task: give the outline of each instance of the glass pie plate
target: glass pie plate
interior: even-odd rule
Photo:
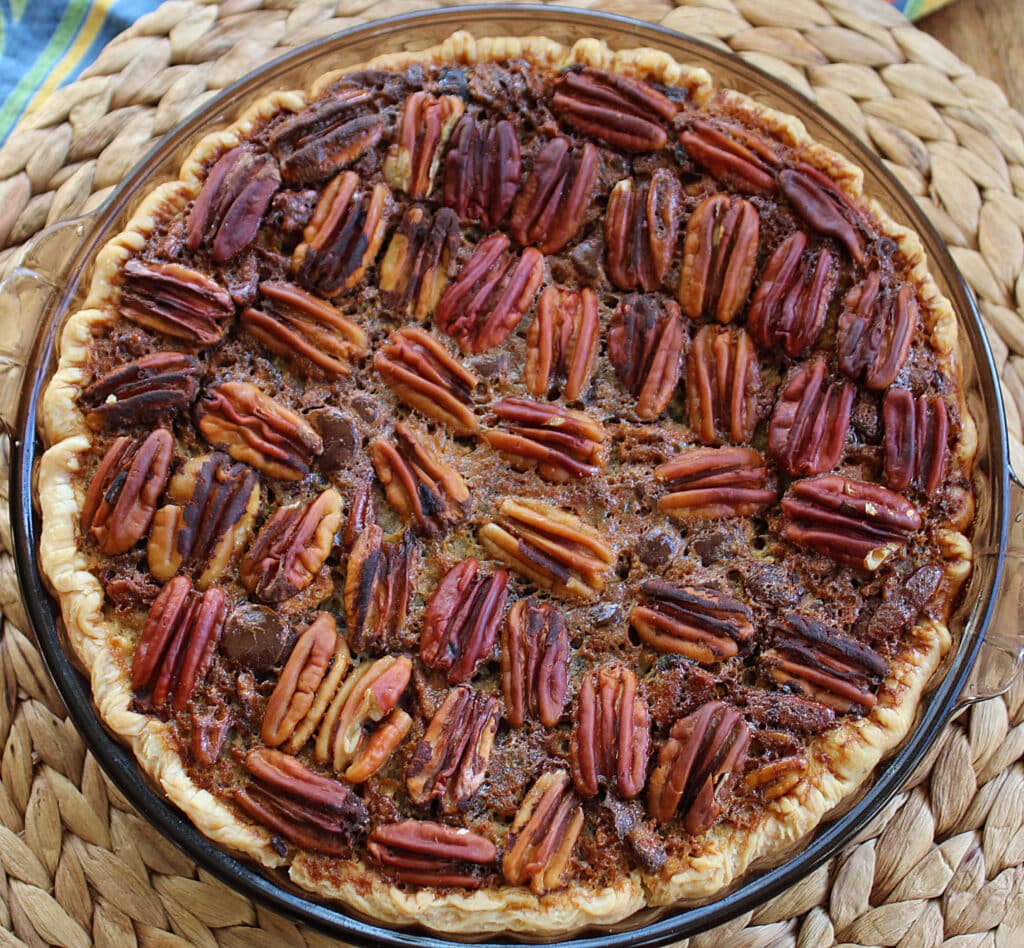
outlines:
[[[908,739],[878,766],[871,779],[793,850],[751,871],[708,902],[644,910],[613,927],[581,930],[557,943],[579,946],[653,946],[684,938],[753,908],[797,881],[858,836],[894,793],[905,787],[928,757],[949,721],[974,701],[998,694],[1011,683],[1021,662],[1024,602],[1024,490],[1010,469],[1006,429],[997,375],[975,305],[945,246],[911,198],[863,144],[800,94],[728,53],[677,33],[625,18],[565,8],[518,6],[449,8],[378,21],[303,47],[261,68],[215,98],[160,141],[98,211],[42,232],[24,251],[0,288],[0,412],[11,433],[11,515],[17,567],[26,608],[42,651],[71,716],[99,762],[140,812],[198,863],[247,896],[354,944],[439,946],[452,943],[420,929],[394,930],[312,898],[292,885],[283,871],[265,871],[214,846],[140,772],[131,753],[109,736],[93,708],[88,685],[64,647],[58,603],[50,596],[36,559],[40,523],[33,487],[34,467],[42,448],[37,432],[37,402],[55,365],[54,348],[63,321],[83,300],[97,250],[123,227],[144,195],[158,183],[176,177],[180,163],[201,136],[230,123],[252,102],[272,91],[306,86],[326,71],[362,62],[380,53],[427,48],[461,28],[478,35],[545,35],[568,45],[585,36],[603,39],[613,48],[655,47],[688,64],[706,67],[718,85],[734,88],[765,104],[802,118],[812,137],[845,155],[865,171],[865,192],[880,201],[891,216],[921,234],[937,284],[953,304],[959,323],[967,403],[978,425],[979,445],[974,474],[978,510],[974,531],[975,567],[951,624],[955,644],[920,707],[916,724]]]

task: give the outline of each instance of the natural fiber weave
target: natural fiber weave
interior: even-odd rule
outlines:
[[[978,298],[1003,383],[1015,466],[1023,472],[1024,358],[1024,117],[1009,107],[1002,91],[879,0],[694,0],[675,7],[667,0],[558,0],[564,3],[644,18],[727,46],[810,96],[875,148],[929,214]],[[297,946],[336,943],[255,906],[202,872],[135,814],[101,772],[68,719],[30,638],[13,571],[4,482],[0,481],[0,601],[5,613],[0,649],[0,945]],[[978,704],[949,729],[915,784],[896,797],[852,846],[786,893],[726,926],[687,941],[689,948],[777,946],[878,945],[1019,948],[1024,942],[1024,687],[1018,681],[1005,697]],[[85,75],[24,120],[0,152],[0,272],[40,228],[95,207],[151,143],[216,91],[289,48],[365,21],[437,5],[423,0],[228,0],[220,5],[170,0],[109,45]]]

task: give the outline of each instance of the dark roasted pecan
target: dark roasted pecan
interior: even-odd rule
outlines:
[[[461,235],[456,214],[445,207],[431,214],[420,204],[408,206],[380,264],[379,285],[382,300],[390,307],[423,320],[432,314],[448,282],[456,274],[456,261]]]
[[[246,754],[244,764],[256,782],[234,791],[233,799],[247,815],[308,852],[344,857],[350,855],[354,841],[368,830],[369,815],[361,799],[346,785],[311,771],[293,757],[270,748],[254,748]]]
[[[204,589],[217,580],[248,542],[260,501],[259,481],[255,471],[243,464],[231,462],[227,455],[218,452],[211,455],[189,459],[171,480],[168,489],[169,504],[161,508],[154,517],[147,547],[149,570],[158,581],[165,582],[182,569],[194,578],[197,588]]]
[[[701,664],[711,664],[737,656],[740,646],[747,643],[755,636],[750,607],[721,592],[707,587],[679,586],[659,580],[646,582],[642,587],[645,604],[634,606],[630,616],[631,624],[643,641],[658,651],[681,654]]]
[[[383,117],[376,114],[355,115],[362,107],[372,108],[372,92],[360,89],[340,89],[280,122],[271,132],[270,147],[281,163],[281,172],[284,180],[293,185],[305,185],[328,178],[349,165],[379,141],[384,129]]]
[[[118,438],[112,443],[90,480],[81,515],[81,527],[97,544],[104,553],[114,555],[128,551],[139,541],[149,528],[159,499],[168,481],[173,456],[174,438],[168,430],[158,427],[144,439]]]
[[[921,528],[922,518],[918,510],[903,497],[879,485],[845,478],[838,475],[827,475],[794,482],[782,501],[782,509],[788,518],[783,527],[783,536],[800,546],[806,546],[825,554],[840,563],[873,571],[907,543],[909,535]]]
[[[430,194],[446,143],[455,125],[465,110],[465,103],[456,95],[435,96],[424,91],[417,91],[408,97],[403,106],[396,139],[389,149],[384,164],[384,176],[395,190],[404,192],[414,200],[422,200]]]
[[[500,717],[500,705],[496,698],[467,686],[459,685],[451,690],[433,717],[423,737],[418,743],[409,761],[406,774],[408,793],[413,802],[422,805],[440,798],[443,811],[450,815],[466,809],[476,791],[484,780]]]
[[[116,428],[136,423],[144,425],[166,420],[191,405],[199,390],[200,363],[190,355],[163,351],[151,353],[114,369],[92,382],[79,396],[79,406],[85,410],[86,420],[93,429]]]
[[[819,734],[835,726],[836,718],[834,710],[815,701],[780,692],[775,693],[750,689],[743,692],[743,704],[745,715],[750,719],[770,729],[780,728],[798,735],[809,736]]]
[[[478,382],[477,376],[461,364],[440,341],[425,330],[417,327],[404,327],[393,333],[388,344],[379,349],[374,358],[374,367],[400,400],[430,418],[443,423],[457,435],[470,435],[479,431],[479,420],[473,412],[473,394]]]
[[[520,147],[514,126],[506,119],[490,122],[466,113],[460,120],[453,133],[445,164],[444,203],[455,211],[460,219],[469,222],[478,222],[484,230],[493,230],[504,220],[517,194],[521,177]]]
[[[492,448],[507,456],[514,467],[520,470],[535,468],[540,477],[551,482],[563,482],[573,478],[587,478],[599,473],[607,463],[606,432],[602,424],[583,412],[569,409],[546,402],[537,402],[522,398],[506,398],[494,404],[491,410],[504,429],[488,428],[482,434]]]
[[[751,440],[757,424],[757,399],[761,386],[761,375],[755,347],[749,335],[742,329],[705,325],[696,334],[692,342],[687,361],[686,390],[690,425],[703,443],[744,442]]]
[[[646,699],[640,691],[638,680],[633,671],[620,664],[589,672],[583,679],[576,708],[570,746],[570,762],[574,784],[581,796],[588,798],[597,795],[601,782],[613,788],[622,799],[632,799],[642,791],[646,780],[650,740],[650,714]]]
[[[871,648],[833,628],[790,610],[775,624],[773,646],[762,653],[760,661],[771,677],[791,691],[804,695],[840,712],[869,711],[877,702],[876,692],[888,669],[886,661]]]
[[[823,328],[836,284],[836,270],[832,253],[826,247],[821,249],[813,265],[804,256],[807,243],[806,235],[797,230],[779,246],[765,264],[747,314],[747,328],[757,343],[769,351],[781,350],[795,358],[814,344]]]
[[[641,289],[647,293],[659,289],[674,257],[682,208],[682,189],[675,174],[663,168],[655,171],[650,180],[638,185],[630,178],[619,181],[609,196],[605,220],[605,241],[607,248],[608,276],[613,284],[623,290]]]
[[[755,514],[776,501],[779,493],[761,455],[754,449],[746,447],[729,447],[713,448],[701,447],[688,449],[654,469],[655,478],[666,485],[670,492],[659,498],[658,509],[680,519],[716,519]]]
[[[720,701],[710,701],[692,714],[677,721],[659,755],[658,765],[652,774],[648,794],[648,812],[658,822],[667,823],[678,813],[682,814],[684,831],[695,835],[703,833],[716,822],[741,775],[750,739],[750,730],[739,712]]]
[[[201,595],[193,590],[191,581],[185,577],[176,577],[165,586],[153,604],[135,652],[131,672],[132,686],[138,692],[149,692],[152,705],[161,709],[169,700],[173,711],[178,712],[186,707],[198,682],[204,678],[214,656],[228,609],[228,596],[220,587],[210,587]]]
[[[546,143],[536,156],[530,176],[526,180],[512,210],[509,232],[523,246],[535,244],[542,253],[555,253],[567,245],[576,235],[595,197],[600,163],[599,151],[589,142],[573,154],[569,139],[559,136]]]
[[[569,634],[563,615],[554,606],[532,599],[517,601],[509,612],[501,637],[501,665],[502,687],[507,719],[512,727],[522,727],[528,713],[538,719],[546,727],[554,727],[561,717],[567,697],[570,648]]]
[[[597,298],[593,290],[585,288],[578,292],[549,285],[541,294],[536,315],[527,332],[527,355],[523,378],[530,393],[539,398],[547,396],[556,380],[566,380],[562,393],[566,401],[572,402],[578,400],[589,384],[600,343],[600,327]]]
[[[311,501],[279,508],[266,522],[244,557],[239,570],[239,577],[246,589],[266,602],[281,602],[304,590],[313,580],[326,561],[341,523],[342,499],[336,490],[328,489]]]
[[[892,384],[908,356],[918,320],[918,307],[912,284],[900,284],[898,288],[882,287],[879,271],[872,271],[864,281],[850,289],[845,300],[845,310],[839,318],[836,346],[840,368],[850,378],[856,380],[862,378],[869,390],[882,391]]]
[[[249,307],[242,312],[240,320],[245,329],[272,351],[288,360],[299,373],[309,377],[341,378],[350,374],[352,364],[366,353],[367,337],[362,328],[341,314],[335,307],[291,284],[279,281],[265,281],[260,284],[261,308]]]
[[[679,140],[691,158],[717,178],[735,190],[747,193],[769,193],[775,189],[774,168],[778,163],[778,156],[766,141],[739,125],[725,121],[696,118],[691,121],[689,129],[680,134]]]
[[[801,163],[794,168],[784,170],[778,174],[779,186],[799,216],[818,233],[835,238],[844,245],[857,264],[863,266],[866,261],[864,242],[860,232],[866,225],[861,212],[831,178],[809,164]]]
[[[589,599],[602,590],[615,561],[614,552],[598,531],[582,522],[578,517],[561,509],[530,498],[508,498],[502,501],[496,519],[480,527],[478,537],[481,544],[490,554],[503,561],[529,580],[561,597]]]
[[[808,769],[808,761],[805,756],[798,754],[769,761],[748,773],[744,779],[744,784],[747,790],[758,791],[765,801],[775,800],[789,792],[800,783]]]
[[[490,841],[468,830],[428,821],[406,820],[398,823],[374,827],[367,845],[369,852],[397,881],[416,886],[466,888],[474,889],[480,887],[486,879],[473,868],[490,866],[497,858],[496,848]]]
[[[501,863],[505,880],[512,885],[528,884],[535,895],[542,895],[559,887],[584,822],[583,809],[573,790],[569,775],[563,771],[549,771],[539,777],[522,802],[510,829],[506,852]]]
[[[881,642],[905,631],[918,617],[921,611],[930,601],[938,589],[944,577],[944,570],[940,565],[932,563],[921,567],[904,580],[894,589],[873,609],[866,610],[867,616],[862,611],[863,627],[863,636],[869,641]]]
[[[678,306],[653,295],[630,294],[621,301],[613,314],[607,340],[608,356],[619,380],[637,399],[636,415],[643,420],[654,420],[668,406],[679,380],[681,357],[686,338]]]
[[[439,584],[428,603],[424,615],[419,656],[428,667],[445,672],[447,681],[452,684],[469,680],[482,662],[491,656],[507,600],[508,586],[508,573],[501,569],[490,575],[480,574],[478,560],[468,557],[449,570]]]
[[[658,151],[667,144],[667,135],[659,120],[669,120],[677,113],[677,105],[645,82],[634,78],[590,67],[563,73],[556,82],[552,105],[556,113],[569,125],[614,147],[632,151]]]
[[[414,548],[411,534],[405,532],[398,542],[384,542],[381,528],[374,523],[365,527],[352,545],[347,564],[344,597],[348,635],[352,645],[357,651],[384,650],[404,627],[410,601],[412,561]]]
[[[121,314],[137,324],[197,346],[213,345],[223,337],[235,312],[235,306],[229,293],[210,277],[180,264],[148,262],[133,258],[125,263],[123,269],[124,280],[118,307]]]
[[[730,323],[746,302],[752,282],[758,251],[760,227],[759,216],[753,205],[745,199],[718,194],[705,199],[694,211],[687,224],[678,289],[678,299],[684,314],[694,319],[705,316],[721,323]]]
[[[781,387],[769,426],[768,447],[772,456],[789,475],[796,476],[819,474],[832,470],[839,461],[845,444],[855,392],[854,386],[846,382],[826,383],[826,361],[824,357],[817,357],[800,366]]]
[[[209,443],[226,450],[234,459],[251,465],[268,476],[285,480],[299,480],[308,474],[313,457],[323,451],[322,439],[303,418],[247,382],[228,381],[208,388],[196,406],[196,416],[200,430]]]
[[[393,202],[387,187],[380,183],[370,189],[360,189],[360,178],[355,172],[345,171],[332,180],[322,192],[310,223],[304,230],[303,241],[297,246],[292,258],[292,267],[301,283],[309,289],[331,299],[355,287],[362,279],[368,267],[375,261],[384,237]]]
[[[439,328],[457,341],[464,352],[480,353],[500,344],[514,331],[530,307],[543,278],[544,257],[536,248],[528,247],[518,256],[509,250],[509,240],[504,234],[496,233],[486,238],[477,246],[454,282],[446,288],[437,305],[435,317]]]
[[[277,163],[271,155],[257,153],[251,145],[241,145],[226,152],[212,167],[192,208],[188,219],[186,246],[192,252],[205,244],[211,247],[212,259],[218,263],[224,263],[250,244],[257,232],[264,215],[282,180]]]
[[[909,390],[893,388],[886,392],[882,407],[884,426],[885,476],[889,486],[896,490],[904,490],[911,486],[930,494],[937,490],[943,479],[949,432],[948,411],[944,397],[922,395],[915,399]]]
[[[413,522],[413,529],[427,537],[438,536],[449,527],[463,522],[469,514],[471,503],[468,489],[457,470],[440,457],[425,435],[418,433],[406,422],[396,425],[394,442],[377,439],[370,446],[371,459],[388,500],[405,522]]]

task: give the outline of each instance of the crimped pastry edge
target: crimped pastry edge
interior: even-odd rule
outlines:
[[[49,447],[40,463],[39,492],[44,517],[39,556],[44,572],[59,596],[68,637],[78,657],[90,672],[94,699],[106,725],[131,746],[144,770],[211,840],[273,868],[286,863],[270,845],[270,832],[240,819],[235,809],[193,783],[179,758],[167,724],[133,711],[129,676],[117,656],[122,629],[102,616],[104,593],[78,543],[78,524],[84,496],[72,481],[92,440],[75,398],[89,378],[88,355],[91,337],[116,317],[118,274],[122,261],[141,247],[159,214],[194,198],[208,162],[246,137],[262,119],[279,110],[295,111],[344,74],[366,67],[400,69],[417,62],[473,64],[519,58],[554,70],[577,62],[688,88],[692,101],[737,112],[798,149],[803,158],[823,170],[872,213],[882,232],[895,239],[917,284],[930,342],[953,379],[961,380],[955,315],[930,275],[919,237],[889,218],[881,206],[862,195],[862,171],[807,135],[802,122],[732,91],[715,91],[707,71],[684,66],[664,52],[645,48],[614,52],[598,40],[580,40],[571,49],[543,37],[478,39],[459,31],[437,46],[421,52],[389,54],[321,77],[309,91],[276,92],[259,100],[232,126],[202,138],[182,165],[179,181],[159,186],[145,198],[124,231],[110,241],[98,255],[86,307],[69,318],[62,334],[59,367],[44,395],[41,415]],[[299,853],[290,866],[292,880],[317,895],[332,898],[385,923],[422,925],[446,933],[511,931],[544,935],[567,934],[587,925],[617,922],[643,907],[707,898],[737,878],[751,865],[788,850],[870,775],[875,766],[910,730],[922,694],[950,644],[950,634],[943,624],[927,620],[913,627],[879,692],[879,703],[868,716],[847,722],[808,745],[811,773],[793,791],[769,805],[759,826],[751,832],[720,823],[705,836],[702,856],[671,864],[658,876],[633,871],[616,886],[597,888],[577,884],[539,898],[524,888],[506,886],[474,892],[407,891],[391,884],[360,860],[347,860],[331,882],[316,871],[315,858]],[[961,531],[968,528],[974,510],[967,497],[961,517],[944,531],[947,587],[955,592],[970,571],[971,546]],[[977,434],[959,386],[961,434],[956,450],[960,464],[970,471],[977,445]]]

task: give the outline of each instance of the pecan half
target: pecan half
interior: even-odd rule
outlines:
[[[577,517],[557,507],[529,498],[508,498],[502,501],[496,519],[479,527],[478,538],[485,550],[537,585],[561,597],[590,599],[602,590],[615,562],[614,552],[597,530],[585,524]]]
[[[350,855],[354,841],[367,831],[369,815],[361,799],[346,785],[311,771],[293,757],[270,748],[254,748],[246,754],[243,764],[256,781],[234,792],[233,799],[247,815],[299,847],[312,853],[345,857]]]
[[[271,131],[270,148],[280,160],[282,178],[291,185],[307,185],[327,178],[348,166],[378,142],[384,130],[384,117],[374,114],[355,115],[363,107],[372,107],[372,91],[361,89],[340,89],[285,119]]]
[[[390,242],[380,265],[379,286],[383,303],[392,308],[424,320],[433,313],[449,280],[454,277],[461,233],[456,215],[445,207],[432,214],[419,204],[407,208]]]
[[[105,554],[114,555],[127,552],[145,535],[153,518],[157,503],[169,479],[175,439],[167,429],[157,428],[144,439],[134,440],[128,437],[120,437],[111,444],[89,482],[81,516],[81,530],[90,536]]]
[[[790,610],[775,625],[773,647],[764,651],[760,657],[761,664],[772,678],[792,691],[813,699],[839,712],[868,711],[877,703],[877,690],[888,669],[886,661],[868,646],[831,627]]]
[[[623,299],[614,311],[607,337],[608,357],[619,380],[627,390],[637,398],[636,416],[644,420],[654,420],[669,405],[679,379],[681,356],[686,339],[678,305],[652,295],[630,294]]]
[[[741,775],[750,741],[750,730],[739,712],[720,701],[715,700],[705,704],[694,713],[677,721],[659,755],[658,765],[652,774],[648,794],[648,812],[658,822],[667,823],[681,812],[685,831],[695,835],[705,832],[718,820]]]
[[[405,422],[396,425],[394,442],[377,439],[370,446],[371,459],[389,502],[405,522],[412,522],[414,530],[427,537],[436,537],[448,528],[462,522],[468,517],[471,507],[469,491],[457,470],[440,457],[435,447],[428,443],[426,436],[418,433]]]
[[[263,308],[248,307],[242,312],[240,320],[245,329],[273,352],[289,361],[294,369],[307,377],[340,378],[351,374],[351,363],[366,355],[367,335],[361,327],[341,314],[335,307],[291,284],[279,281],[263,281],[259,287]]]
[[[873,571],[907,543],[909,536],[922,526],[922,515],[911,503],[901,496],[879,485],[845,478],[839,475],[827,475],[794,482],[781,503],[787,518],[782,531],[783,536],[799,546],[809,547],[827,555],[840,563]]]
[[[590,67],[569,71],[556,80],[552,106],[561,119],[574,128],[605,142],[613,147],[629,151],[658,151],[667,144],[667,134],[659,120],[671,120],[677,112],[677,105],[647,83],[634,78]]]
[[[454,282],[446,288],[437,305],[435,316],[439,328],[457,341],[464,352],[480,353],[500,344],[514,331],[530,307],[543,278],[545,257],[536,249],[528,246],[519,256],[509,250],[509,240],[504,234],[496,233],[486,238],[477,246]]]
[[[747,790],[759,792],[763,800],[768,801],[778,799],[796,787],[807,773],[808,761],[805,756],[798,754],[772,760],[747,773],[744,779],[744,785]]]
[[[824,357],[817,357],[799,367],[782,386],[769,424],[768,445],[771,455],[789,475],[800,476],[825,473],[835,467],[843,452],[855,394],[855,387],[845,382],[835,382],[826,386],[826,361]]]
[[[648,581],[642,587],[644,604],[635,606],[630,615],[630,622],[642,640],[658,651],[681,654],[701,664],[712,664],[737,656],[740,646],[750,642],[754,635],[753,616],[749,607],[728,595],[708,587],[680,586],[662,581]]]
[[[607,248],[608,276],[613,284],[623,290],[641,289],[647,293],[659,289],[671,265],[675,252],[682,209],[682,188],[676,175],[664,168],[655,171],[649,180],[637,185],[632,178],[620,180],[610,193],[605,219],[605,241]]]
[[[729,447],[713,448],[702,447],[686,449],[654,470],[655,478],[666,485],[670,492],[659,498],[657,509],[678,519],[715,519],[755,514],[776,501],[779,493],[760,453],[749,447]]]
[[[504,220],[517,194],[521,178],[521,158],[519,141],[513,124],[509,120],[485,121],[467,113],[460,120],[453,133],[445,164],[444,204],[453,209],[461,220],[479,223],[484,230],[493,230]]]
[[[137,324],[196,346],[212,345],[222,339],[235,312],[235,307],[229,292],[208,276],[181,264],[149,262],[133,258],[124,263],[121,293],[118,307],[120,314]]]
[[[809,164],[801,163],[794,168],[781,171],[778,176],[778,185],[798,215],[819,234],[835,238],[842,243],[858,265],[864,266],[866,262],[864,241],[859,230],[866,229],[866,224],[860,211],[831,178]]]
[[[230,381],[209,387],[197,404],[195,412],[200,431],[213,446],[224,449],[236,460],[249,464],[268,476],[284,480],[299,480],[308,474],[313,457],[323,451],[322,439],[300,415],[282,405],[250,383]]]
[[[347,564],[344,597],[348,635],[353,647],[359,651],[380,650],[386,648],[403,628],[407,617],[412,588],[411,577],[414,546],[411,534],[405,532],[398,542],[384,542],[381,528],[374,523],[365,527],[352,545]]]
[[[566,290],[552,285],[545,288],[540,297],[536,315],[528,330],[524,381],[530,393],[539,398],[548,396],[554,382],[564,379],[563,397],[570,402],[578,400],[590,383],[600,343],[600,326],[597,297],[593,290],[586,288],[579,291]]]
[[[679,140],[692,159],[734,190],[750,193],[770,193],[775,189],[774,168],[780,161],[773,148],[764,140],[736,123],[694,117],[688,129],[679,134]]]
[[[94,429],[112,429],[135,423],[145,425],[168,420],[193,402],[199,391],[200,363],[192,356],[179,353],[157,351],[115,368],[93,382],[80,393],[78,403],[85,412],[86,422]]]
[[[839,318],[836,344],[840,369],[850,378],[856,380],[862,378],[867,388],[880,392],[892,384],[908,356],[918,319],[918,307],[912,284],[905,283],[896,288],[883,288],[879,272],[874,271],[849,291],[845,300],[845,309]]]
[[[575,713],[570,746],[570,764],[575,787],[581,796],[588,798],[597,795],[601,782],[613,787],[622,799],[632,799],[642,791],[646,780],[650,740],[650,713],[635,673],[623,665],[612,665],[591,672],[583,677]]]
[[[452,684],[469,680],[482,662],[491,655],[506,604],[508,591],[508,572],[500,569],[490,575],[480,574],[478,561],[471,557],[462,561],[448,571],[429,600],[424,615],[419,656],[428,667],[445,672],[447,681]]]
[[[358,285],[370,265],[375,261],[384,237],[393,202],[388,188],[382,184],[374,185],[372,189],[360,189],[360,178],[355,172],[345,171],[332,180],[321,193],[312,218],[303,233],[303,242],[297,246],[292,258],[292,268],[303,286],[328,298],[336,297]]]
[[[760,224],[758,213],[752,204],[744,199],[719,194],[707,198],[694,210],[687,224],[678,289],[678,299],[684,314],[694,319],[704,316],[717,319],[720,323],[731,323],[746,302],[752,284],[759,244]]]
[[[534,244],[543,254],[555,253],[567,245],[576,235],[596,195],[600,161],[599,151],[592,144],[586,143],[576,152],[572,152],[569,140],[560,136],[546,143],[536,155],[531,173],[524,183],[513,208],[509,227],[512,235],[523,246]]]
[[[217,452],[207,456],[191,458],[170,481],[168,489],[169,504],[161,508],[154,517],[147,547],[149,570],[158,581],[165,582],[182,569],[192,575],[200,591],[221,577],[228,566],[248,543],[260,502],[259,480],[254,470],[243,464],[231,462],[227,455]]]
[[[396,139],[389,149],[383,168],[384,177],[394,189],[405,192],[414,200],[422,200],[430,194],[446,143],[455,125],[465,110],[465,103],[456,95],[435,96],[425,91],[417,91],[408,97],[403,106]]]
[[[520,806],[509,832],[508,847],[502,861],[502,870],[506,881],[514,885],[528,884],[535,895],[542,895],[562,886],[564,874],[584,822],[583,809],[573,790],[569,775],[563,771],[550,771],[539,776]]]
[[[443,423],[457,435],[470,435],[479,431],[479,420],[473,412],[473,394],[478,382],[477,376],[461,364],[440,341],[425,330],[417,327],[404,327],[393,333],[388,343],[376,352],[374,367],[400,400],[429,418]]]
[[[134,655],[131,673],[132,687],[137,692],[149,692],[152,705],[160,709],[169,702],[173,711],[178,712],[186,707],[198,682],[204,678],[215,653],[228,609],[228,596],[220,587],[210,587],[201,596],[193,590],[191,581],[185,577],[175,577],[163,588],[151,608]]]
[[[489,428],[482,433],[485,440],[496,450],[507,456],[516,469],[523,470],[534,468],[542,479],[554,482],[590,477],[603,470],[607,462],[607,434],[602,424],[583,412],[565,408],[546,402],[537,402],[522,398],[505,398],[491,406],[497,420],[505,425],[505,429]]]
[[[780,244],[765,264],[747,313],[747,328],[757,343],[769,351],[781,350],[791,357],[797,357],[815,343],[824,325],[836,284],[837,270],[832,253],[823,246],[813,264],[805,256],[807,237],[803,232],[797,231]]]
[[[343,547],[346,554],[350,554],[358,538],[370,525],[375,523],[377,519],[377,503],[373,488],[373,479],[361,480],[357,488],[352,500],[342,539]]]
[[[690,425],[703,443],[743,442],[751,440],[757,424],[757,399],[761,386],[761,374],[755,347],[749,335],[742,329],[705,325],[695,335],[688,354],[686,388]]]
[[[411,885],[430,887],[479,888],[486,879],[473,868],[490,866],[497,858],[496,848],[489,840],[468,830],[428,821],[405,820],[398,823],[376,826],[371,834],[367,847],[371,855],[400,882]]]
[[[465,810],[484,779],[500,717],[500,705],[496,699],[467,685],[459,685],[451,690],[433,717],[423,737],[418,743],[409,761],[406,773],[407,790],[413,802],[422,805],[439,798],[444,813],[452,814]]]
[[[943,479],[950,425],[947,406],[944,397],[922,395],[916,398],[907,389],[893,388],[886,392],[882,407],[885,434],[884,439],[885,475],[887,483],[895,490],[904,490],[911,486],[930,494],[937,490]]]
[[[242,145],[231,149],[219,158],[210,170],[188,216],[186,246],[193,253],[203,244],[211,247],[213,260],[218,263],[225,263],[252,242],[274,195],[280,187],[281,177],[277,162],[269,154],[258,154],[251,145]]]
[[[323,566],[332,548],[334,537],[341,525],[342,499],[336,490],[328,489],[309,502],[280,507],[266,522],[244,557],[239,570],[239,578],[248,591],[266,602],[281,602],[306,589]]]
[[[565,620],[561,612],[551,605],[532,598],[516,602],[509,612],[501,636],[501,667],[502,687],[507,719],[512,727],[522,727],[528,713],[537,718],[546,727],[554,727],[561,717],[567,697],[570,650],[570,640]]]

